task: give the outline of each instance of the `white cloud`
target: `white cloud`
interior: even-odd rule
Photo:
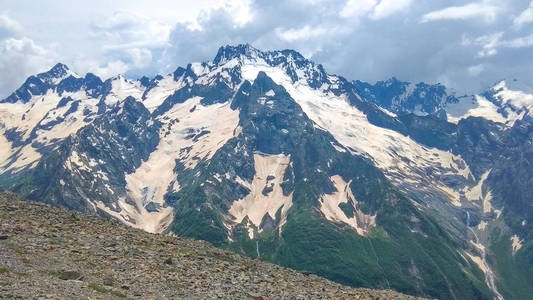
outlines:
[[[0,16],[0,39],[7,38],[5,37],[16,35],[20,33],[22,29],[22,26],[16,21],[12,19],[5,13],[1,13]]]
[[[475,18],[481,18],[488,22],[492,22],[495,20],[498,13],[500,9],[498,7],[485,2],[481,3],[472,3],[462,6],[454,6],[446,8],[439,10],[433,11],[424,15],[421,21],[422,23],[440,20],[463,20]]]
[[[253,20],[252,4],[253,4],[252,0],[221,0],[217,5],[213,5],[211,8],[202,10],[194,21],[189,22],[188,29],[192,30],[196,30],[200,31],[203,30],[202,23],[208,22],[213,16],[218,14],[223,13],[230,16],[233,26],[234,27],[242,27],[249,23]]]
[[[522,27],[524,24],[533,22],[533,1],[531,1],[528,8],[523,11],[518,17],[514,19],[514,25],[518,28]]]
[[[145,48],[133,48],[126,51],[129,55],[132,63],[135,68],[143,68],[149,65],[152,61],[152,54],[150,50]]]
[[[327,33],[327,30],[323,27],[310,27],[308,24],[303,27],[298,29],[292,29],[284,30],[281,28],[276,28],[276,34],[282,39],[286,41],[291,42],[303,40],[307,40],[312,38],[316,38],[323,35]]]
[[[58,61],[66,63],[78,73],[93,72],[105,78],[120,73],[133,77],[170,73],[179,65],[212,59],[220,45],[250,43],[263,50],[282,49],[294,49],[323,65],[330,72],[343,75],[348,78],[375,82],[393,75],[406,80],[434,82],[448,78],[449,82],[467,89],[479,88],[483,82],[490,82],[510,74],[530,81],[533,76],[533,64],[527,53],[531,45],[529,8],[531,0],[460,0],[455,1],[435,0],[428,1],[400,0],[293,0],[283,1],[245,0],[197,0],[185,5],[178,1],[160,0],[156,6],[146,1],[98,0],[69,5],[67,0],[56,0],[53,4],[29,0],[18,0],[5,3],[0,10],[0,46],[5,47],[3,40],[12,38],[16,40],[31,39],[35,48],[46,51],[45,59],[36,59],[39,55],[28,55],[28,62],[23,68],[31,68],[30,75],[45,70]],[[22,81],[16,68],[9,71],[0,65],[0,85],[15,81],[18,86]],[[433,22],[446,19],[464,20],[460,22]],[[408,20],[419,20],[427,23],[417,25]],[[477,76],[473,77],[481,67],[475,68],[483,62],[483,69]],[[5,64],[8,58],[0,58],[0,63]],[[46,55],[57,56],[46,59]],[[63,13],[57,14],[59,7]]]
[[[20,39],[14,38],[8,38],[0,43],[0,95],[2,98],[9,94],[21,84],[29,76],[38,72],[43,71],[52,66],[56,58],[53,53],[49,52],[44,48],[35,44],[34,40],[24,37]]]
[[[221,7],[231,15],[232,15],[234,20],[235,24],[239,26],[243,26],[252,21],[253,17],[253,14],[251,10],[252,3],[251,0],[226,0],[222,2]]]
[[[482,49],[478,52],[477,57],[486,57],[493,56],[497,54],[497,49],[500,45],[500,40],[503,35],[503,32],[492,33],[494,34],[485,35],[472,39],[468,38],[467,36],[463,36],[462,43],[463,46],[481,46]]]
[[[412,0],[380,0],[379,2],[376,0],[348,0],[343,7],[339,13],[340,16],[345,18],[352,17],[368,16],[372,19],[377,20],[385,18],[405,9],[411,4]]]
[[[173,25],[161,23],[157,20],[126,11],[118,11],[113,14],[114,15],[102,22],[99,21],[92,24],[92,29],[89,36],[94,40],[98,40],[106,43],[106,49],[114,49],[127,48],[143,46],[158,47],[164,46],[168,39]]]
[[[531,34],[531,35],[514,39],[502,41],[499,46],[510,48],[521,48],[526,47],[533,46],[533,34]]]
[[[139,70],[152,67],[154,51],[162,51],[168,44],[173,25],[161,22],[156,18],[143,15],[129,11],[118,11],[113,13],[111,17],[101,22],[94,21],[91,25],[91,29],[89,36],[94,45],[98,46],[92,53],[86,52],[75,58],[74,63],[77,70],[83,72],[92,72],[105,79],[134,70]]]
[[[476,77],[482,73],[484,69],[484,65],[482,64],[477,64],[479,65],[475,65],[471,66],[467,69],[468,73],[471,77]]]
[[[374,12],[371,17],[374,19],[378,20],[389,16],[405,9],[410,5],[412,1],[410,0],[383,0],[375,7]]]
[[[79,59],[75,61],[75,68],[78,70],[82,70],[85,72],[90,72],[95,74],[103,79],[106,79],[117,75],[126,73],[132,66],[121,60],[110,61],[104,64],[97,60]]]
[[[491,34],[482,36],[472,39],[464,35],[462,41],[462,46],[480,46],[481,50],[478,51],[477,56],[479,58],[494,56],[498,53],[498,49],[503,48],[521,48],[533,46],[533,34],[527,36],[515,38],[514,39],[502,40],[504,33],[502,32],[499,32]]]
[[[15,90],[29,76],[46,70],[52,66],[57,58],[56,53],[38,44],[32,39],[24,36],[23,27],[18,21],[13,19],[5,13],[0,13],[0,98],[3,98]]]
[[[377,4],[377,0],[348,0],[340,12],[340,16],[345,18],[355,16],[362,15],[366,14],[370,12],[375,8]]]

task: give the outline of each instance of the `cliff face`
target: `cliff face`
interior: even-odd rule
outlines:
[[[206,299],[214,298],[237,299],[320,299],[339,298],[362,299],[415,299],[395,292],[364,289],[355,289],[336,284],[316,276],[287,269],[255,259],[247,258],[231,252],[218,249],[205,242],[176,237],[151,234],[111,221],[37,203],[23,200],[10,193],[0,193],[0,298],[70,299],[133,298],[173,299],[180,298]]]

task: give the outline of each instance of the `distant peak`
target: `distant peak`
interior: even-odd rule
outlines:
[[[390,78],[384,81],[380,81],[376,82],[376,86],[388,87],[395,86],[401,85],[399,86],[404,86],[409,84],[409,82],[400,81],[400,80],[393,76],[393,77]]]
[[[218,51],[237,53],[244,54],[248,53],[252,51],[259,51],[259,50],[255,48],[248,43],[244,43],[246,44],[230,45],[221,46]]]
[[[394,83],[401,82],[394,76],[392,77],[387,80],[385,81],[389,83]]]
[[[69,70],[68,66],[66,66],[66,65],[62,63],[58,63],[52,67],[50,71],[63,71],[65,72]]]
[[[506,80],[500,80],[494,84],[491,88],[493,90],[497,90],[506,89],[507,87],[507,85]]]
[[[282,50],[279,52],[286,56],[291,56],[298,60],[306,60],[306,58],[299,52],[295,50],[291,49],[284,49],[286,50]]]
[[[220,47],[214,60],[212,61],[216,64],[229,60],[233,58],[242,56],[251,57],[257,57],[262,52],[247,43],[245,44],[239,44],[234,46],[232,45],[228,45]]]
[[[49,71],[42,73],[38,74],[36,77],[43,81],[48,83],[49,84],[55,84],[59,83],[59,81],[69,76],[70,75],[74,75],[72,76],[77,77],[77,75],[71,71],[70,70],[67,66],[61,63],[58,63],[52,67]]]
[[[530,94],[533,94],[533,86],[530,85],[519,80],[519,79],[514,78],[512,79],[504,79],[500,80],[491,87],[490,90],[496,91],[507,90],[515,91],[519,91]]]
[[[50,70],[44,73],[56,78],[63,77],[67,75],[67,74],[70,70],[66,65],[61,63],[57,63],[57,64],[53,66]]]

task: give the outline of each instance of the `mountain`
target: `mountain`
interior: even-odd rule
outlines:
[[[11,222],[0,224],[0,247],[2,254],[0,265],[0,293],[4,299],[40,297],[49,299],[56,298],[79,299],[83,298],[114,299],[179,298],[212,299],[216,298],[253,299],[309,298],[322,299],[345,297],[364,299],[416,299],[391,291],[349,288],[310,274],[302,273],[212,247],[206,243],[182,238],[151,234],[97,218],[23,200],[9,193],[0,193],[0,218]]]
[[[353,81],[355,87],[361,96],[394,113],[413,113],[417,115],[434,115],[445,119],[444,107],[448,104],[460,102],[453,91],[447,90],[445,86],[440,84],[430,85],[422,82],[415,84],[400,81],[394,77],[384,81],[379,81],[373,85],[368,83],[357,80]]]
[[[412,295],[451,299],[527,298],[533,289],[533,272],[529,202],[531,149],[531,95],[502,81],[481,95],[458,96],[442,85],[412,84],[393,79],[371,85],[327,73],[324,68],[292,50],[261,51],[249,45],[222,46],[212,61],[187,65],[168,75],[130,80],[120,76],[103,81],[91,73],[82,78],[60,64],[48,72],[30,77],[14,94],[0,102],[0,188],[11,190],[29,199],[118,220],[133,227],[156,233],[169,233],[208,241],[216,246],[296,269],[308,271],[341,283],[359,287],[390,288]]]

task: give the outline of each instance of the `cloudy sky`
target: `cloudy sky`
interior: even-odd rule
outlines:
[[[533,1],[529,0],[295,0],[282,1],[262,0],[240,0],[226,1],[206,0],[184,1],[161,0],[157,1],[109,0],[76,1],[66,0],[2,0],[0,7],[0,97],[9,94],[24,81],[27,76],[46,70],[61,61],[80,74],[92,72],[106,78],[121,73],[133,78],[143,75],[165,74],[190,62],[211,60],[221,45],[247,43],[264,50],[291,48],[325,66],[328,72],[342,75],[348,78],[373,82],[395,76],[400,79],[410,81],[441,82],[461,92],[477,92],[501,79],[517,79],[533,88]]]

